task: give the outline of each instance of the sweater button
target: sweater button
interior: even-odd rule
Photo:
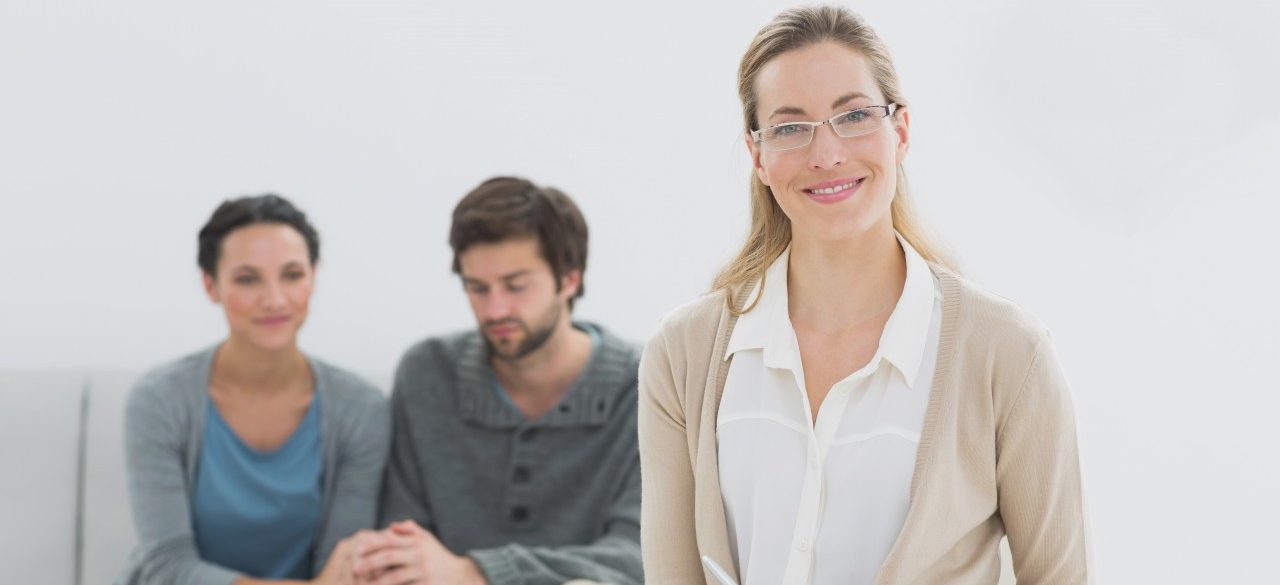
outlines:
[[[516,467],[513,472],[513,482],[520,484],[529,482],[531,478],[531,473],[528,467]]]
[[[527,521],[530,515],[529,509],[524,506],[517,506],[511,510],[511,520],[515,522],[523,522]]]

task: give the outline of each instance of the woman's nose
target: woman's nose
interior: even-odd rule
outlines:
[[[844,139],[835,134],[834,130],[828,123],[815,128],[811,143],[808,148],[809,167],[814,170],[823,170],[838,167],[844,164],[847,159],[847,143]]]

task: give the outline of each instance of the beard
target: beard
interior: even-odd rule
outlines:
[[[554,333],[560,319],[561,307],[559,303],[554,304],[533,327],[521,320],[514,318],[491,321],[482,324],[482,337],[487,345],[490,355],[506,361],[514,361],[525,357],[543,347]],[[518,344],[508,343],[495,343],[485,331],[490,327],[497,325],[513,325],[517,327],[524,333]]]

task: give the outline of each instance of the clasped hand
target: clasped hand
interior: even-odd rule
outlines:
[[[488,585],[477,564],[471,558],[456,555],[443,546],[434,535],[411,520],[392,523],[387,529],[379,531],[364,530],[341,542],[336,548],[324,574],[332,573],[332,585]]]

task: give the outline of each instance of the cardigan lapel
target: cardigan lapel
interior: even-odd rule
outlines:
[[[955,389],[947,387],[945,381],[949,378],[954,356],[954,341],[960,302],[960,284],[956,275],[944,268],[930,264],[931,269],[938,279],[942,297],[942,321],[940,329],[937,359],[910,488],[910,495],[907,516],[896,540],[873,582],[878,585],[901,582],[903,570],[910,567],[910,559],[904,557],[906,547],[920,535],[928,533],[930,520],[917,505],[917,495],[934,467],[934,455],[939,423],[952,420],[949,415],[944,421],[939,414],[944,411],[949,413],[955,410]]]
[[[706,383],[703,391],[698,428],[700,432],[691,446],[695,460],[695,477],[707,478],[695,485],[695,510],[706,509],[709,515],[695,519],[697,545],[701,554],[710,557],[726,570],[735,581],[739,578],[729,547],[727,524],[719,480],[716,429],[717,414],[732,356],[725,357],[725,351],[738,317],[731,312],[726,304],[721,307],[720,325],[712,345]],[[733,299],[734,307],[741,311],[755,285],[743,286]],[[704,569],[704,577],[709,585],[719,582]]]

